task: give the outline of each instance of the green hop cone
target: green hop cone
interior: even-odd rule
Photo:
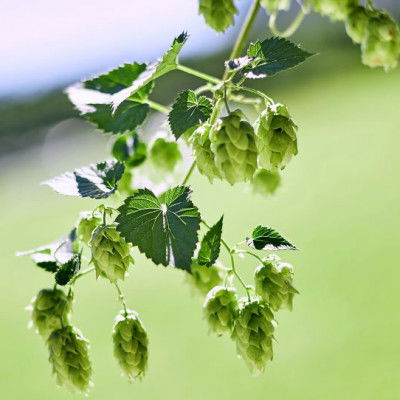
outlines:
[[[361,43],[365,37],[367,32],[367,29],[372,12],[365,7],[361,6],[357,6],[352,8],[349,14],[346,19],[346,31],[349,37],[356,43]]]
[[[222,284],[223,278],[223,271],[221,265],[214,265],[209,267],[200,265],[196,261],[192,261],[190,272],[186,274],[186,279],[189,284],[201,295],[205,295],[214,287]]]
[[[285,308],[292,309],[294,295],[299,292],[292,286],[293,278],[293,267],[289,264],[280,262],[279,257],[272,255],[263,260],[263,264],[262,264],[256,268],[254,277],[256,293],[275,311]]]
[[[208,323],[210,331],[216,333],[217,335],[221,335],[232,330],[233,325],[236,315],[238,305],[236,295],[236,290],[231,287],[217,286],[210,290],[205,299],[203,307],[204,315]]]
[[[234,15],[237,14],[237,10],[234,4],[234,0],[199,0],[199,14],[203,15],[207,24],[217,31],[222,32],[226,30],[229,26],[234,24]]]
[[[353,6],[357,5],[358,0],[310,0],[313,7],[316,12],[328,17],[332,20],[344,20],[349,13],[350,13]]]
[[[287,10],[290,8],[291,0],[261,0],[260,2],[263,7],[270,13],[275,13],[281,10]]]
[[[136,312],[129,310],[126,314],[123,310],[116,318],[112,332],[114,347],[114,355],[125,375],[130,379],[134,379],[143,377],[146,371],[148,358],[148,339],[146,331]]]
[[[254,173],[257,167],[257,149],[255,141],[254,129],[246,119],[240,109],[232,112],[227,116],[217,121],[216,125],[210,130],[211,149],[215,156],[215,163],[223,178],[227,180],[232,185],[239,182],[251,180]]]
[[[236,343],[237,353],[245,362],[253,375],[257,375],[264,372],[266,363],[273,358],[273,347],[272,345],[275,323],[273,319],[273,314],[266,303],[258,299],[249,300],[245,297],[241,302],[237,319],[235,321],[232,338]]]
[[[279,172],[275,171],[270,171],[261,168],[257,170],[253,177],[252,183],[254,192],[264,195],[273,194],[280,185],[281,179]]]
[[[297,127],[291,118],[285,105],[278,104],[268,104],[266,108],[257,120],[255,124],[255,128],[257,137],[258,157],[259,164],[264,168],[270,171],[278,169],[284,169],[293,156],[298,154],[296,130],[297,132]]]
[[[389,70],[397,66],[400,55],[400,33],[399,28],[393,19],[385,12],[379,10],[375,10],[369,20],[366,30],[365,37],[361,43],[362,57],[362,62],[366,65],[372,67],[382,67],[386,70]]]
[[[92,372],[91,364],[88,353],[88,341],[84,338],[79,330],[71,326],[66,326],[53,332],[49,337],[47,342],[49,350],[49,360],[53,368],[53,372],[56,376],[58,385],[66,387],[73,391],[77,391],[82,393],[86,393],[91,385],[90,379]]]
[[[116,225],[101,225],[93,233],[90,243],[92,252],[92,257],[96,270],[96,275],[104,277],[108,279],[113,283],[124,279],[130,263],[133,262],[130,252],[130,247],[124,240],[116,229]]]
[[[211,149],[210,132],[211,128],[211,124],[203,124],[198,128],[197,128],[193,134],[193,142],[192,144],[196,161],[197,167],[200,173],[208,177],[210,181],[216,178],[222,178],[222,177],[215,163],[215,156]]]
[[[93,213],[89,211],[85,211],[87,212],[82,212],[79,218],[77,226],[77,236],[81,242],[88,244],[90,242],[91,236],[96,227],[100,225],[102,220],[98,213]]]
[[[71,299],[67,297],[63,291],[58,289],[42,289],[32,300],[31,304],[28,309],[32,311],[31,318],[31,324],[42,337],[46,339],[53,331],[61,328],[65,324],[69,324],[69,315],[71,311]]]
[[[150,150],[150,159],[154,166],[155,166],[159,169],[167,171],[173,171],[176,165],[182,158],[182,156],[177,143],[168,141],[163,138],[157,138],[154,142]]]

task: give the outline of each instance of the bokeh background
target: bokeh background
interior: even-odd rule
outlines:
[[[395,400],[400,398],[400,362],[399,263],[398,259],[399,227],[400,69],[387,73],[361,66],[359,51],[344,34],[343,25],[310,15],[294,38],[306,49],[320,54],[300,67],[257,85],[277,100],[286,103],[299,125],[300,153],[284,173],[283,186],[274,197],[257,197],[240,186],[231,187],[222,183],[210,184],[197,173],[193,176],[194,200],[207,220],[214,221],[225,213],[224,235],[231,244],[242,241],[258,223],[271,225],[293,240],[302,251],[282,254],[284,259],[295,264],[295,285],[300,291],[293,312],[279,312],[275,358],[263,376],[251,377],[242,361],[236,358],[234,344],[227,338],[209,337],[201,310],[201,299],[192,295],[181,271],[153,266],[135,251],[136,264],[123,288],[130,306],[139,312],[150,334],[149,372],[142,382],[130,384],[122,378],[112,354],[110,331],[119,304],[111,285],[90,275],[77,283],[74,322],[90,340],[95,386],[89,396],[94,399],[186,399],[195,400],[218,399],[357,400]],[[50,372],[45,345],[27,326],[29,317],[24,308],[39,289],[51,285],[51,276],[35,267],[28,258],[14,258],[15,251],[29,249],[65,235],[81,209],[93,209],[97,202],[60,196],[38,183],[72,168],[106,158],[109,139],[79,119],[61,90],[71,82],[126,61],[147,61],[158,57],[181,30],[188,30],[192,35],[182,54],[183,63],[219,75],[236,32],[234,27],[224,35],[216,35],[197,14],[197,1],[72,0],[65,2],[16,0],[2,4],[0,83],[0,187],[1,221],[0,240],[2,273],[0,283],[1,322],[0,329],[0,380],[2,399],[71,399],[77,397],[57,388]],[[153,98],[164,103],[172,101],[178,91],[200,84],[182,73],[173,73],[160,81]],[[250,282],[255,265],[252,259],[243,259],[239,264],[240,273]],[[251,37],[268,36],[265,15],[261,15]],[[399,17],[398,1],[376,1]],[[239,25],[249,1],[241,1]]]

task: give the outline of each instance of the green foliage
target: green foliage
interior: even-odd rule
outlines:
[[[136,133],[133,133],[119,136],[114,143],[112,149],[112,154],[115,159],[119,161],[124,163],[128,168],[134,168],[139,166],[144,163],[147,157],[147,147],[145,143],[141,141]]]
[[[222,285],[225,271],[221,264],[208,266],[200,265],[197,260],[193,260],[188,274],[186,274],[186,280],[200,295],[205,296],[213,287]]]
[[[203,15],[207,24],[208,25],[218,32],[223,32],[230,26],[234,24],[234,17],[237,13],[237,10],[234,4],[234,0],[199,0],[199,13]]]
[[[259,225],[253,230],[251,238],[246,239],[248,245],[258,250],[297,250],[297,248],[281,236],[277,231],[272,228]]]
[[[219,256],[220,250],[221,240],[223,221],[223,215],[217,223],[210,228],[202,240],[200,248],[197,259],[198,265],[204,265],[210,267],[216,262]]]
[[[114,355],[124,374],[131,380],[142,378],[146,372],[148,359],[148,340],[147,333],[143,325],[135,311],[128,310],[126,311],[121,311],[119,315],[116,317],[112,333],[114,348]]]
[[[195,127],[209,118],[212,111],[212,103],[204,96],[197,97],[193,90],[187,90],[181,93],[180,93],[172,107],[172,109],[169,115],[169,122],[172,132],[177,139],[191,128]]]
[[[279,172],[275,171],[269,171],[262,168],[257,170],[253,177],[252,185],[253,185],[254,192],[264,195],[274,194],[277,189],[280,185],[281,179]]]
[[[182,159],[182,156],[178,144],[175,142],[168,141],[161,137],[155,140],[151,147],[150,152],[150,159],[153,164],[159,169],[166,171],[173,171],[178,162]]]
[[[92,234],[96,227],[100,225],[102,221],[99,213],[94,213],[90,211],[81,212],[77,225],[77,236],[80,241],[86,244],[88,244],[91,238]]]
[[[117,218],[117,229],[125,240],[135,246],[156,264],[171,265],[181,269],[189,269],[198,238],[197,233],[200,223],[200,215],[198,210],[190,200],[191,191],[188,187],[178,186],[169,190],[158,197],[151,191],[147,189],[140,189],[132,196],[127,198],[124,203],[119,209],[120,214]]]
[[[74,254],[72,258],[65,263],[61,265],[58,269],[55,274],[55,279],[56,283],[62,286],[66,285],[79,271],[81,266],[81,254]]]

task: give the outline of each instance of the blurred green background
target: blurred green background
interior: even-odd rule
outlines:
[[[398,279],[398,240],[400,191],[398,185],[400,135],[400,69],[387,73],[360,66],[358,52],[339,34],[332,33],[331,40],[316,38],[311,28],[298,34],[304,48],[321,52],[298,71],[290,71],[260,85],[278,101],[286,103],[299,125],[300,153],[284,173],[283,185],[274,197],[254,196],[242,186],[231,187],[222,183],[209,184],[205,178],[196,173],[191,181],[194,201],[207,221],[215,222],[223,212],[225,216],[224,237],[232,244],[242,241],[255,225],[262,223],[273,226],[294,242],[302,251],[281,253],[282,258],[295,266],[295,285],[301,293],[296,299],[293,312],[283,311],[277,315],[275,358],[261,377],[251,377],[242,361],[236,358],[234,344],[228,339],[208,335],[201,308],[202,299],[192,295],[181,271],[154,266],[135,251],[136,263],[123,287],[130,307],[138,311],[149,333],[150,341],[149,369],[144,381],[131,384],[122,378],[112,354],[111,327],[119,306],[113,286],[90,275],[77,282],[73,321],[90,340],[95,384],[89,397],[95,399],[211,399],[228,400],[278,398],[288,400],[372,399],[395,400],[400,398],[400,325]],[[0,200],[2,207],[2,226],[0,237],[3,270],[0,294],[2,317],[0,336],[0,376],[2,399],[70,399],[78,397],[56,387],[50,372],[46,349],[40,337],[27,328],[29,313],[23,310],[37,290],[51,285],[51,276],[35,267],[28,258],[14,258],[14,252],[35,247],[64,235],[82,209],[94,208],[97,202],[60,196],[37,183],[68,169],[84,165],[107,156],[108,139],[78,120],[70,118],[65,105],[59,105],[59,119],[40,124],[3,130],[38,144],[29,146],[22,142],[15,151],[4,145],[1,157]],[[46,105],[56,105],[46,95],[2,107],[3,115],[18,114],[18,107],[24,107],[33,114],[46,115]],[[170,79],[160,82],[157,99],[166,102],[174,98],[177,90],[197,83],[173,73]],[[190,65],[203,65],[212,73],[222,54],[187,60]],[[238,262],[240,272],[250,284],[256,263],[246,258]],[[49,96],[65,101],[57,91]]]

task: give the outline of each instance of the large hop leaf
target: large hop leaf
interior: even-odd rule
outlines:
[[[193,134],[193,144],[192,142],[197,167],[200,173],[208,177],[211,182],[215,178],[222,178],[221,174],[215,163],[215,156],[211,149],[210,132],[211,128],[211,124],[202,124]]]
[[[212,128],[210,133],[211,149],[215,157],[215,162],[218,169],[223,178],[227,180],[232,185],[237,182],[246,181],[251,179],[257,167],[257,152],[254,131],[251,125],[245,120],[243,115],[240,110],[236,110],[218,121],[215,127]]]
[[[112,332],[114,347],[114,355],[125,375],[130,379],[142,378],[147,368],[148,354],[148,339],[146,331],[136,312],[129,310],[126,314],[123,310],[116,318]]]
[[[236,295],[236,291],[234,288],[230,288],[223,286],[217,286],[210,290],[210,291],[207,295],[203,306],[204,316],[208,323],[210,331],[219,335],[226,333],[231,331],[237,312],[238,305]]]
[[[130,252],[129,246],[120,235],[115,225],[100,225],[93,233],[92,238],[90,243],[92,252],[92,257],[96,270],[97,276],[102,276],[108,279],[112,282],[116,282],[124,279],[130,263],[133,262]]]
[[[79,330],[70,326],[66,326],[53,332],[49,337],[47,342],[49,350],[49,360],[53,367],[53,372],[56,376],[57,382],[60,386],[64,386],[74,391],[86,393],[91,385],[90,378],[92,373],[92,369],[88,353],[88,341],[84,338]]]
[[[259,265],[255,271],[254,279],[255,283],[256,293],[275,311],[285,308],[292,309],[294,295],[299,292],[292,286],[293,276],[293,267],[289,264],[280,262],[280,258],[275,255],[270,255],[269,257],[265,258],[263,264]]]
[[[252,374],[257,375],[263,372],[266,364],[273,356],[273,349],[272,345],[274,328],[273,315],[267,304],[257,299],[249,301],[247,298],[242,300],[238,316],[235,322],[232,338],[236,341],[237,354],[245,361]]]
[[[312,4],[315,11],[319,13],[328,17],[333,20],[344,20],[351,10],[352,6],[357,5],[358,0],[311,0],[311,4]]]
[[[237,14],[237,10],[234,4],[234,0],[199,0],[199,13],[203,15],[207,24],[211,27],[218,32],[222,32],[226,30],[229,26],[234,24],[234,15]]]
[[[31,310],[31,321],[33,326],[40,335],[46,339],[54,331],[69,323],[69,317],[71,309],[71,300],[66,296],[64,292],[58,289],[42,289],[32,300],[29,310]]]
[[[261,114],[256,123],[257,146],[259,155],[258,159],[261,166],[268,170],[283,169],[293,156],[297,154],[297,138],[296,133],[297,127],[292,120],[285,106],[281,104],[268,104],[266,108]]]
[[[224,273],[223,267],[219,265],[213,265],[209,267],[203,265],[199,265],[197,261],[193,259],[189,273],[186,276],[186,280],[199,294],[204,296],[214,287],[222,284]]]

